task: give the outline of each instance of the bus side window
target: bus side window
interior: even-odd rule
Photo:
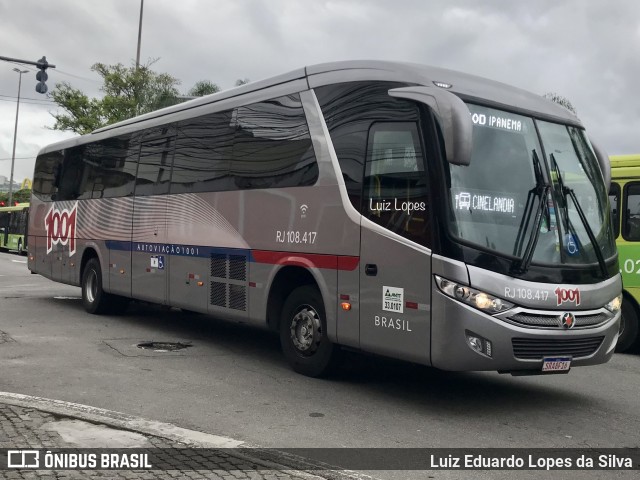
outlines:
[[[56,192],[59,181],[63,156],[60,151],[42,154],[37,156],[34,172],[34,178],[32,188],[34,195],[42,200],[49,201],[52,195]]]
[[[166,125],[146,132],[141,145],[135,187],[135,196],[164,194],[169,192],[169,184],[171,177],[171,168],[173,160],[175,141],[175,129],[171,126]]]
[[[389,96],[388,91],[394,88],[406,86],[406,84],[395,82],[346,82],[346,83],[323,86],[314,89],[329,131],[342,173],[349,198],[353,206],[359,211],[366,211],[367,206],[363,202],[362,195],[365,158],[367,154],[367,136],[372,124],[379,122],[399,121],[404,122],[417,120],[419,116],[418,110],[414,104]]]
[[[64,150],[64,159],[58,184],[58,191],[52,199],[56,201],[73,200],[84,198],[89,198],[87,195],[87,177],[91,166],[84,161],[84,146],[78,146]]]
[[[232,110],[213,113],[178,122],[177,127],[178,133],[172,173],[170,193],[201,192],[208,192],[233,190],[230,180],[230,161],[235,130],[232,124]]]
[[[610,188],[609,194],[609,198],[611,213],[611,217],[613,225],[614,235],[616,239],[620,235],[620,187],[618,183],[612,182]]]
[[[129,196],[133,194],[138,158],[139,144],[134,136],[128,134],[122,136],[103,140],[95,144],[93,149],[88,150],[85,155],[86,161],[92,165],[90,176],[88,182],[89,198],[100,198]]]
[[[633,183],[628,183],[624,189],[624,202],[623,204],[625,209],[623,221],[624,225],[623,232],[623,239],[630,241],[640,241],[640,183],[635,182]]]
[[[238,189],[271,188],[293,187],[313,185],[318,179],[318,167],[299,93],[239,107],[235,111],[235,132],[230,172]]]
[[[425,165],[417,124],[412,122],[400,123],[376,123],[370,128],[365,169],[363,214],[371,220],[385,228],[427,247],[430,241],[428,193]]]

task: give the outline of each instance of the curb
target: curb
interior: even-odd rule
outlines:
[[[7,392],[0,392],[0,403],[25,408],[30,408],[61,416],[73,418],[91,423],[104,425],[120,430],[128,431],[161,438],[182,443],[192,448],[233,449],[227,454],[250,463],[259,465],[267,469],[292,474],[309,479],[339,479],[365,480],[373,479],[368,475],[345,470],[337,471],[330,465],[322,465],[322,476],[312,474],[303,470],[318,469],[318,464],[311,463],[302,458],[290,454],[270,452],[235,439],[182,428],[171,424],[146,419],[118,412],[76,403]],[[252,447],[268,459],[238,452],[241,447]],[[281,460],[286,460],[289,465],[281,464]]]
[[[104,424],[113,428],[164,438],[173,441],[183,443],[191,447],[202,448],[236,448],[242,446],[243,442],[226,437],[208,434],[175,426],[171,424],[149,420],[122,413],[81,404],[6,392],[0,392],[0,403],[4,403],[25,408],[31,408],[62,416],[72,417],[92,423]]]

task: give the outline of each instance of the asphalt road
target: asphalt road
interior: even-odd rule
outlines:
[[[10,341],[0,342],[0,391],[47,397],[114,410],[267,447],[556,447],[640,447],[640,355],[617,353],[607,365],[575,368],[567,375],[536,377],[514,377],[491,373],[449,373],[410,364],[349,353],[339,374],[324,380],[306,378],[291,371],[280,352],[278,338],[269,332],[146,304],[134,304],[124,316],[96,316],[85,313],[80,303],[80,289],[55,283],[27,271],[26,258],[0,252],[0,329]],[[135,345],[147,341],[190,342],[192,346],[179,352],[160,353],[143,350]],[[493,473],[472,478],[514,478],[513,472]],[[619,472],[593,472],[597,479],[627,476]],[[375,472],[378,477],[407,478],[412,475],[392,472]],[[562,478],[583,478],[584,472],[563,472]],[[518,478],[542,478],[539,473],[518,472]],[[439,472],[431,478],[458,478],[449,472]]]

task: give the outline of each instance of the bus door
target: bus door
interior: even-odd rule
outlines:
[[[429,363],[431,258],[428,246],[431,236],[427,181],[427,177],[418,128],[415,122],[374,123],[369,132],[363,191],[363,217],[361,230],[360,277],[360,339],[361,349],[421,363]]]
[[[8,244],[9,223],[10,217],[10,212],[0,212],[0,248],[5,248]]]
[[[146,132],[141,144],[134,196],[134,207],[132,233],[132,297],[156,303],[165,304],[167,300],[169,265],[168,259],[170,251],[167,244],[167,227],[166,223],[167,205],[172,160],[175,144],[175,135],[173,127],[166,126]]]

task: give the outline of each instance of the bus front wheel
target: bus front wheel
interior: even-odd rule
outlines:
[[[625,296],[623,298],[621,313],[620,328],[618,340],[616,347],[616,352],[625,352],[629,350],[638,342],[639,326],[639,320],[638,315],[634,306]]]
[[[331,342],[327,335],[326,321],[324,305],[320,292],[314,286],[302,286],[292,291],[285,301],[280,326],[280,337],[283,353],[294,370],[301,374],[312,377],[319,377],[328,374],[337,361],[338,347]]]

